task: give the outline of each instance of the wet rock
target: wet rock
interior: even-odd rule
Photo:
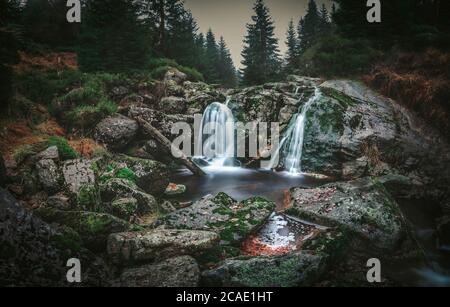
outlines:
[[[268,219],[275,208],[274,203],[260,198],[254,198],[238,203],[223,192],[215,197],[210,195],[205,197],[191,206],[187,208],[179,210],[165,217],[161,222],[168,228],[177,229],[207,230],[217,232],[220,236],[223,244],[227,244],[238,245],[253,232],[260,227]]]
[[[59,178],[60,180],[60,175],[59,170],[56,164],[53,160],[48,159],[46,160],[41,160],[36,163],[36,168],[39,179],[39,181],[46,192],[53,193],[60,189]]]
[[[122,274],[120,280],[120,285],[123,287],[197,287],[200,279],[200,271],[197,262],[192,257],[186,256],[182,256],[169,259],[159,263],[139,267],[125,270]]]
[[[158,208],[157,202],[155,198],[151,195],[146,193],[138,188],[134,183],[128,180],[124,179],[113,178],[109,180],[105,183],[100,185],[100,191],[102,200],[106,202],[111,202],[117,199],[124,198],[133,198],[137,200],[139,214],[143,214],[151,212],[156,212]]]
[[[62,167],[62,171],[65,183],[71,193],[77,194],[83,186],[95,184],[95,175],[92,164],[92,161],[88,160],[80,159],[75,160],[71,160],[64,162]]]
[[[143,262],[144,261],[148,262],[159,261],[172,257],[182,255],[189,255],[196,256],[213,247],[219,243],[219,238],[217,234],[213,232],[201,231],[177,230],[153,230],[145,232],[121,233],[111,235],[108,239],[108,255],[117,263]]]
[[[115,216],[119,218],[124,220],[129,221],[135,216],[137,215],[138,211],[138,201],[134,198],[130,197],[128,198],[124,198],[118,199],[113,201],[111,205],[111,213]]]
[[[363,157],[356,160],[349,162],[343,164],[342,173],[342,177],[345,179],[350,180],[359,178],[363,177],[367,174],[369,163],[368,159],[365,157]]]
[[[180,85],[184,83],[187,79],[187,75],[174,68],[172,68],[168,70],[164,76],[164,81],[166,82],[173,81],[177,84]]]
[[[48,223],[54,223],[70,227],[78,233],[87,247],[93,251],[105,251],[107,244],[107,239],[110,234],[128,231],[131,227],[131,225],[125,221],[105,213],[86,212],[78,211],[63,211],[46,208],[41,208],[36,211],[36,214]]]
[[[296,253],[274,257],[258,257],[247,259],[233,259],[225,261],[225,263],[216,269],[203,272],[202,277],[202,285],[210,287],[285,287],[312,286],[322,275],[326,268],[326,262],[323,255],[317,255],[307,252],[300,252]]]
[[[126,164],[128,168],[132,170],[136,177],[136,184],[147,193],[154,195],[160,195],[164,193],[169,183],[169,172],[167,166],[159,162],[150,160],[142,159],[126,156],[119,156],[118,161]]]
[[[76,234],[67,230],[57,229],[51,226],[24,209],[7,191],[0,189],[0,286],[34,286],[38,287],[49,286],[71,286],[67,282],[66,276],[67,270],[66,263],[68,259],[74,257],[80,259],[83,264],[82,273],[84,286],[106,286],[109,279],[109,271],[104,262],[94,256],[88,251],[82,248]]]
[[[184,98],[169,96],[171,97],[166,97],[162,98],[159,104],[159,110],[160,110],[165,113],[172,114],[181,114],[186,112],[187,106],[187,102]]]
[[[47,149],[36,155],[35,159],[38,161],[43,160],[52,160],[56,162],[59,161],[59,152],[57,146],[50,146],[52,147],[48,147]]]
[[[175,184],[168,184],[170,185],[166,188],[165,195],[169,196],[173,196],[183,194],[185,193],[187,189],[185,185]]]
[[[327,226],[338,226],[351,231],[358,238],[371,246],[391,253],[397,249],[406,235],[405,227],[397,204],[381,184],[370,178],[364,178],[355,181],[332,183],[315,189],[297,188],[292,190],[293,206],[287,212],[292,215]]]
[[[96,126],[95,131],[95,139],[100,142],[108,145],[111,149],[118,150],[122,149],[132,141],[135,137],[138,131],[139,127],[137,122],[124,116],[120,115],[115,115],[117,116],[107,118],[103,120]]]

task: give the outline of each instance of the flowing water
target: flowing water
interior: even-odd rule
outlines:
[[[201,129],[197,138],[196,159],[201,159],[206,160],[210,167],[217,169],[226,166],[227,164],[234,163],[236,145],[235,136],[235,122],[233,114],[228,105],[231,100],[231,96],[227,100],[226,104],[216,102],[209,105],[205,112],[204,112],[200,128]]]
[[[285,153],[284,164],[284,169],[293,174],[299,174],[302,172],[301,165],[303,150],[305,133],[305,129],[307,118],[306,119],[307,113],[312,105],[318,100],[320,99],[321,95],[320,89],[316,87],[313,95],[305,104],[301,106],[298,113],[293,117],[284,137],[282,140],[278,149],[272,158],[269,168],[274,169],[279,165],[275,165],[279,159],[281,153]],[[298,95],[298,89],[297,87],[295,94]]]

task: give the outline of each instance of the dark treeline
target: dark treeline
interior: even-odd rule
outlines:
[[[226,86],[235,86],[237,81],[235,69],[228,49],[224,40],[217,41],[212,32],[208,34],[211,40],[205,40],[204,35],[198,32],[197,24],[190,11],[185,8],[182,0],[86,0],[82,1],[82,24],[69,24],[66,20],[66,0],[3,0],[2,19],[16,35],[22,49],[34,51],[43,46],[53,50],[73,50],[78,52],[79,66],[84,71],[119,71],[139,69],[154,68],[165,63],[173,64],[163,58],[175,60],[180,66],[199,71],[207,82],[216,83]]]

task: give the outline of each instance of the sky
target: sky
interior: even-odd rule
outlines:
[[[243,40],[246,33],[246,24],[250,22],[253,14],[253,7],[255,0],[185,0],[185,7],[191,10],[198,24],[200,32],[206,33],[210,27],[215,34],[217,39],[223,36],[231,52],[234,63],[236,67],[240,68],[242,59],[241,54],[243,47]],[[284,54],[286,50],[285,39],[286,41],[286,33],[289,21],[293,18],[296,25],[300,18],[305,15],[308,0],[265,0],[275,24],[275,33],[279,41],[280,52]],[[324,2],[329,9],[331,5],[331,0],[315,0],[320,7]]]

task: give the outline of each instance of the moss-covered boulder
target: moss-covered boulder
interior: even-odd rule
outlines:
[[[274,203],[258,197],[249,199],[240,203],[223,193],[221,193],[214,197],[210,195],[205,197],[191,206],[177,211],[164,217],[160,222],[164,224],[169,228],[176,229],[210,230],[219,234],[223,244],[234,245],[238,245],[246,238],[261,227],[275,209]]]
[[[106,144],[110,148],[114,150],[121,150],[133,140],[137,134],[139,127],[138,123],[134,120],[133,120],[121,115],[116,115],[107,118],[103,120],[96,126],[95,131],[95,139],[100,142]]]
[[[386,190],[382,184],[371,178],[365,178],[349,182],[341,182],[329,184],[316,188],[294,188],[291,192],[293,201],[292,206],[286,213],[323,225],[341,227],[351,232],[354,238],[361,240],[372,247],[391,252],[398,248],[406,235],[406,227],[399,208],[397,204]]]
[[[138,214],[144,214],[158,211],[158,204],[156,199],[151,195],[146,193],[140,189],[137,185],[130,181],[126,179],[113,178],[108,180],[100,185],[101,198],[105,202],[113,202],[119,199],[126,198],[132,198],[136,199],[138,206]]]
[[[112,202],[111,205],[111,213],[115,216],[124,220],[129,221],[138,214],[138,202],[135,198],[129,197],[128,198],[124,198],[118,199]]]
[[[107,239],[110,234],[123,232],[131,229],[131,225],[127,222],[105,213],[100,213],[77,211],[61,211],[48,208],[43,208],[35,211],[38,216],[48,223],[54,223],[67,226],[76,231],[81,237],[88,248],[94,251],[104,251],[106,248]]]
[[[175,256],[186,255],[197,256],[217,245],[220,239],[216,233],[208,231],[178,230],[158,230],[160,229],[142,232],[133,232],[113,234],[108,239],[108,254],[114,262],[123,264],[160,261]]]

